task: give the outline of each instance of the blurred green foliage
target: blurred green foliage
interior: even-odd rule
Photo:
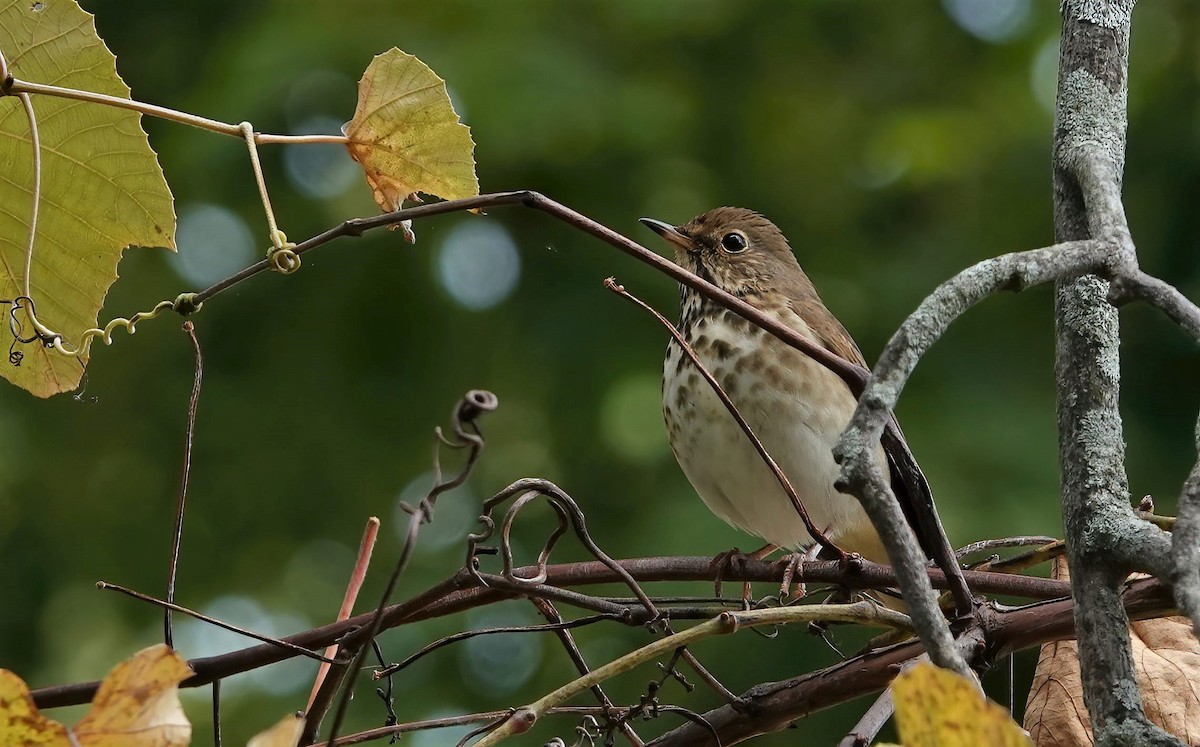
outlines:
[[[136,97],[272,132],[298,132],[351,117],[357,79],[374,54],[398,45],[442,74],[475,138],[483,191],[535,188],[654,246],[635,218],[647,214],[677,223],[720,203],[755,207],[780,224],[825,298],[872,359],[897,324],[939,281],[983,257],[1051,243],[1049,159],[1057,25],[1053,4],[1005,0],[1013,14],[970,31],[984,2],[907,3],[653,0],[398,3],[85,1]],[[181,603],[283,635],[334,615],[365,517],[380,514],[385,528],[360,610],[374,603],[398,548],[397,498],[428,486],[432,432],[467,388],[493,389],[502,405],[483,425],[490,444],[469,487],[444,499],[398,592],[409,596],[456,569],[480,499],[520,476],[546,476],[574,494],[588,513],[596,538],[612,555],[707,554],[756,544],[704,512],[667,450],[656,399],[664,331],[600,286],[609,274],[661,309],[673,311],[677,292],[668,280],[546,217],[515,208],[418,222],[415,248],[382,231],[310,253],[296,276],[260,276],[213,300],[195,319],[206,363],[178,588]],[[38,686],[93,677],[162,634],[157,610],[93,589],[98,578],[162,594],[192,371],[191,348],[176,319],[160,318],[94,355],[83,400],[39,401],[12,387],[0,388],[0,662]],[[924,361],[900,403],[899,415],[934,488],[954,543],[1020,533],[1059,533],[1051,293],[1043,288],[990,301],[960,321]],[[1137,8],[1132,45],[1127,208],[1144,267],[1199,298],[1200,12],[1189,0],[1159,0]],[[1191,463],[1200,358],[1187,339],[1151,311],[1124,312],[1124,408],[1132,487],[1167,511]],[[445,649],[396,680],[401,720],[522,704],[566,680],[572,669],[554,640],[510,637]],[[266,248],[266,232],[243,148],[237,141],[150,120],[146,124],[181,209],[218,205],[249,226],[256,252]],[[829,664],[837,655],[799,629],[768,640],[749,634],[699,645],[698,654],[733,690]],[[319,178],[330,196],[310,197],[290,174],[285,149],[263,150],[280,224],[295,241],[373,208],[366,185]],[[234,744],[302,705],[314,667],[299,662],[236,678],[224,690],[225,737]],[[453,261],[445,240],[465,223],[500,225],[519,249],[520,274],[513,293],[486,309],[457,303],[444,278],[498,258],[487,247]],[[101,318],[127,314],[194,287],[164,250],[130,250]],[[394,661],[442,634],[499,620],[534,620],[528,604],[516,603],[386,633],[381,641]],[[588,660],[602,663],[646,640],[644,632],[607,626],[578,633]],[[816,744],[838,739],[861,713],[862,702],[815,715],[798,726]],[[179,646],[189,657],[241,646],[243,642],[179,621]],[[384,714],[363,680],[347,728],[378,726]],[[200,745],[208,742],[207,690],[187,696]],[[717,703],[703,688],[690,696],[669,685],[663,697],[702,711]],[[616,702],[635,702],[651,671],[613,683]],[[184,245],[191,262],[219,263],[232,246]],[[550,520],[545,514],[518,529],[524,548],[535,549]],[[570,740],[571,722],[549,719],[525,744],[559,733]],[[1028,684],[1032,657],[1016,660],[1018,710]],[[836,630],[837,644],[853,651],[861,635]],[[418,744],[447,744],[445,733],[407,739]],[[1005,665],[993,693],[1005,700]],[[696,585],[659,588],[704,595]],[[786,733],[761,742],[792,744]]]

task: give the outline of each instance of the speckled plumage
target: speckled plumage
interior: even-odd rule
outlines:
[[[882,544],[857,500],[833,489],[839,471],[831,450],[854,410],[855,400],[845,383],[826,368],[751,323],[682,286],[680,330],[792,483],[815,524],[840,546],[875,561],[887,562]],[[663,408],[671,447],[683,471],[710,510],[734,526],[786,549],[806,548],[813,542],[782,488],[729,413],[674,340],[668,346],[664,363]],[[761,215],[748,210],[726,207],[709,211],[670,232],[669,227],[647,223],[675,244],[677,262],[852,362],[863,364],[862,356],[851,337],[822,302],[779,229]],[[743,251],[729,252],[721,242],[729,233],[741,233],[746,245]],[[881,447],[877,456],[886,472],[886,458]]]

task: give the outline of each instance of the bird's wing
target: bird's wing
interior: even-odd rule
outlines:
[[[953,553],[936,510],[930,486],[909,448],[894,414],[882,438],[882,444],[889,463],[893,490],[926,556],[945,562],[953,559]],[[824,347],[839,357],[866,370],[858,387],[850,386],[856,397],[860,395],[869,371],[862,353],[844,327],[820,300],[814,299],[792,300],[793,311],[806,321],[813,334]]]
[[[844,327],[815,294],[815,290],[810,298],[794,299],[790,301],[793,312],[806,322],[813,334],[824,347],[842,359],[868,370],[864,357],[851,336]]]

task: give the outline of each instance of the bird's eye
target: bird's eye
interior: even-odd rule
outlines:
[[[745,235],[739,232],[731,232],[724,235],[721,240],[721,244],[725,251],[729,253],[739,253],[747,249],[748,243]]]

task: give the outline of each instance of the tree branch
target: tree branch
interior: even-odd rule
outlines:
[[[503,588],[477,587],[469,572],[462,571],[408,600],[387,607],[382,618],[381,630],[457,613],[510,598],[538,593],[537,587]],[[181,683],[181,687],[198,687],[229,676],[292,658],[294,653],[266,643],[214,656],[190,659],[189,665],[197,674]],[[617,562],[636,580],[643,583],[671,581],[713,581],[718,576],[709,556],[628,559]],[[802,564],[797,575],[809,582],[838,584],[852,588],[883,588],[897,586],[891,567],[864,561],[853,569],[836,561],[809,561]],[[964,572],[971,587],[981,592],[1021,596],[1038,600],[1070,596],[1070,584],[1061,581],[1002,573]],[[578,604],[569,595],[582,596],[561,588],[621,582],[623,578],[599,561],[546,565],[547,584],[565,594],[555,601]],[[313,649],[329,645],[353,629],[368,625],[374,612],[290,635],[282,640],[293,645]],[[86,703],[93,697],[98,681],[40,688],[32,693],[39,709]],[[779,583],[787,561],[771,562],[749,560],[722,571],[724,580]],[[639,625],[651,618],[648,612],[640,608],[588,597],[604,604],[603,613],[626,613],[630,624]],[[927,570],[934,588],[947,588],[946,578],[939,569]],[[513,575],[532,576],[540,570],[535,565],[513,569]],[[685,619],[678,610],[672,610],[673,619]],[[710,617],[712,612],[705,610],[702,617]]]
[[[762,734],[783,729],[793,721],[821,710],[887,687],[899,667],[923,653],[923,646],[918,640],[912,640],[898,645],[869,652],[833,666],[779,682],[758,684],[742,694],[742,711],[726,705],[701,715],[716,730],[724,747],[728,747]],[[985,617],[985,626],[970,637],[956,641],[960,653],[985,666],[1016,651],[1072,637],[1075,631],[1071,599],[1062,599],[1010,610],[997,611]],[[1122,599],[1130,618],[1141,619],[1171,614],[1172,602],[1169,591],[1158,579],[1144,579],[1130,583]],[[709,731],[694,724],[685,724],[651,741],[647,747],[718,747]]]
[[[884,607],[873,601],[862,601],[838,606],[820,604],[730,612],[681,632],[662,638],[602,666],[546,695],[540,699],[518,709],[494,731],[477,743],[476,747],[491,747],[509,736],[526,732],[550,709],[602,682],[673,651],[709,637],[733,633],[742,628],[819,621],[833,621],[895,628],[908,626],[909,620],[907,616]]]
[[[872,446],[879,438],[906,382],[924,353],[942,336],[951,323],[976,303],[1003,290],[1019,290],[1040,283],[1110,268],[1112,253],[1103,241],[1079,241],[992,258],[959,273],[932,292],[898,329],[885,348],[864,391],[852,419],[835,452],[842,463],[841,487],[859,497],[881,536],[894,538],[888,545],[889,556],[898,573],[901,588],[919,631],[929,647],[932,662],[967,675],[970,669],[955,653],[954,644],[924,573],[924,559],[891,488],[872,458]]]
[[[1134,671],[1127,617],[1120,603],[1120,588],[1132,564],[1128,562],[1136,551],[1161,554],[1163,543],[1139,527],[1151,526],[1135,517],[1129,503],[1122,424],[1118,405],[1120,370],[1117,311],[1108,302],[1108,284],[1095,275],[1058,283],[1056,294],[1056,382],[1063,511],[1069,565],[1075,592],[1083,696],[1098,744],[1121,744],[1136,731],[1139,744],[1182,744],[1147,721]],[[1125,150],[1129,26],[1134,0],[1065,0],[1062,5],[1063,20],[1053,155],[1055,232],[1059,241],[1103,239],[1113,244],[1113,264],[1135,272],[1136,258],[1120,196]],[[1156,557],[1151,564],[1161,567],[1164,558]]]
[[[1198,460],[1184,484],[1179,501],[1178,516],[1172,535],[1172,553],[1173,567],[1171,576],[1176,601],[1182,611],[1191,619],[1194,633],[1200,636],[1200,460]],[[1200,451],[1200,423],[1198,421],[1195,434],[1197,450]]]

